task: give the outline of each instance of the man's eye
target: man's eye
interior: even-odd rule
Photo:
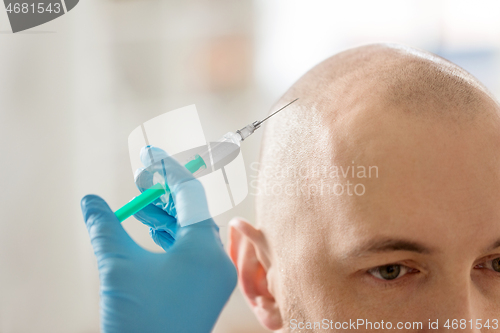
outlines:
[[[497,258],[490,261],[486,262],[486,264],[482,265],[481,266],[492,270],[496,272],[500,272],[500,258]]]
[[[499,258],[492,260],[492,266],[493,270],[497,271],[495,272],[500,272],[500,258]]]
[[[492,260],[490,260],[482,264],[477,265],[476,268],[482,269],[486,268],[500,273],[500,257]]]
[[[401,277],[405,275],[409,270],[409,268],[405,266],[401,265],[391,264],[393,265],[389,265],[377,267],[368,271],[371,274],[375,277],[379,279],[386,280],[393,280]]]

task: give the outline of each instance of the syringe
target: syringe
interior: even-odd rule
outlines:
[[[204,152],[196,155],[183,164],[193,175],[198,176],[202,175],[209,165],[208,173],[219,168],[224,165],[226,160],[232,160],[231,156],[238,153],[241,141],[243,141],[260,127],[262,123],[297,100],[297,98],[279,109],[260,121],[256,121],[247,125],[235,133],[231,132],[226,133],[224,136]],[[169,191],[168,186],[162,182],[158,182],[149,188],[145,190],[141,194],[119,209],[115,213],[120,222],[135,214]],[[138,178],[140,183],[141,172],[136,178],[136,183]]]

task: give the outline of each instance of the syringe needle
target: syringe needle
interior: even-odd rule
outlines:
[[[255,123],[253,124],[257,127],[259,126],[265,121],[276,114],[280,111],[287,107],[299,99],[300,98],[296,98],[296,99],[290,102],[276,111],[271,114],[262,120],[261,121],[257,121],[255,125]]]
[[[291,104],[298,100],[298,98],[295,99],[287,104],[260,121],[256,121],[252,123],[249,124],[243,128],[235,132],[240,135],[241,139],[241,141],[245,140],[247,137],[254,133],[256,129],[260,128],[260,125],[265,121],[271,117]]]

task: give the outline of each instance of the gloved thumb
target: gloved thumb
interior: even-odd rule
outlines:
[[[133,249],[134,247],[139,248],[139,246],[134,242],[123,228],[118,219],[104,200],[98,196],[94,195],[87,195],[82,199],[81,204],[82,212],[94,251],[95,255],[99,259],[109,254],[125,254]]]

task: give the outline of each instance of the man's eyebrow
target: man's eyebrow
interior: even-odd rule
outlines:
[[[413,241],[402,239],[380,238],[378,239],[373,239],[361,245],[348,253],[345,257],[359,257],[375,253],[379,253],[397,251],[406,251],[413,252],[421,254],[431,254],[434,250],[420,243]]]
[[[485,252],[489,252],[494,250],[500,247],[500,239],[499,239],[491,245]]]

